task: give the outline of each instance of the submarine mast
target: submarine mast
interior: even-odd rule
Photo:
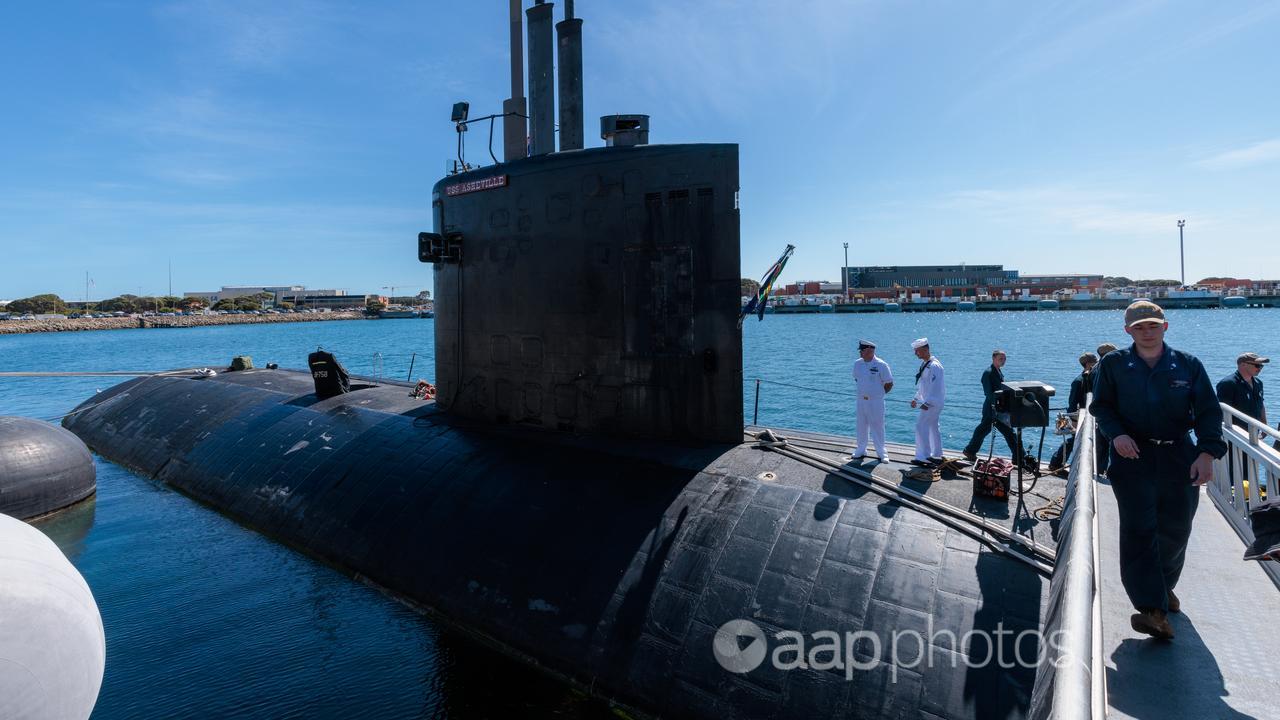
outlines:
[[[647,115],[617,115],[600,118],[605,147],[582,149],[581,19],[572,16],[572,2],[559,25],[561,147],[555,151],[551,3],[539,3],[527,10],[530,156],[506,150],[506,162],[450,175],[432,188],[433,231],[419,235],[419,260],[434,265],[436,296],[435,342],[438,407],[451,414],[492,424],[512,424],[579,433],[699,442],[739,443],[743,427],[741,334],[736,325],[739,297],[738,149],[736,144],[650,145]],[[504,106],[516,105],[518,53],[512,52],[513,96]],[[512,48],[518,50],[517,13],[512,13]]]

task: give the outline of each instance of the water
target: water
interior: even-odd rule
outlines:
[[[107,638],[107,664],[94,720],[125,718],[369,718],[613,717],[607,710],[533,671],[451,633],[377,591],[264,538],[173,491],[99,459],[97,498],[38,525],[57,542],[88,582],[100,607]],[[433,374],[431,320],[386,320],[0,336],[0,365],[5,370],[158,370],[195,365],[226,366],[233,354],[251,354],[257,366],[273,360],[283,367],[305,367],[306,354],[319,344],[336,353],[353,372],[372,375],[378,370],[404,380],[416,351],[415,378]],[[116,378],[0,379],[0,412],[50,419],[61,416]]]
[[[1105,342],[1127,348],[1122,311],[1039,312],[966,312],[883,314],[766,316],[764,323],[751,318],[744,325],[745,418],[752,421],[755,377],[761,379],[758,423],[853,435],[855,426],[852,368],[859,337],[877,343],[877,354],[891,366],[897,382],[886,403],[886,438],[891,441],[914,444],[915,413],[909,406],[919,363],[909,345],[915,338],[928,337],[933,351],[944,366],[948,397],[940,422],[944,447],[958,450],[966,444],[979,417],[982,398],[980,375],[989,365],[993,348],[1007,351],[1006,380],[1040,380],[1058,390],[1051,407],[1066,406],[1071,381],[1080,374],[1079,355]],[[1169,310],[1168,344],[1198,356],[1213,383],[1235,371],[1235,357],[1250,350],[1271,358],[1280,353],[1280,309]],[[1277,420],[1279,390],[1270,391],[1268,417]],[[773,381],[808,386],[809,390],[776,385]],[[1045,458],[1058,441],[1047,436]],[[997,452],[1008,453],[1003,440],[996,437]],[[1024,443],[1038,441],[1039,432],[1025,436]],[[1263,383],[1271,381],[1264,370]]]
[[[294,717],[610,717],[603,707],[440,627],[371,588],[251,532],[182,496],[99,459],[97,499],[42,524],[86,578],[102,611],[108,646],[106,674],[94,718],[179,717],[289,718]],[[744,324],[746,419],[752,420],[754,378],[761,378],[760,423],[851,435],[854,422],[851,369],[857,338],[873,339],[898,378],[886,415],[889,440],[912,443],[914,415],[907,405],[917,362],[910,352],[911,339],[928,335],[948,374],[948,405],[941,418],[945,446],[956,449],[966,441],[978,416],[979,377],[996,345],[1009,352],[1008,379],[1042,379],[1060,389],[1054,405],[1064,405],[1079,353],[1107,340],[1125,345],[1120,312],[1046,312],[780,316]],[[382,320],[0,336],[0,368],[7,370],[160,370],[196,365],[225,366],[233,355],[250,354],[257,365],[305,366],[306,353],[323,344],[356,373],[406,378],[412,359],[415,377],[433,378],[432,320]],[[1275,356],[1280,335],[1280,310],[1173,310],[1169,343],[1200,356],[1214,381],[1234,370],[1234,357],[1245,349]],[[54,419],[115,378],[0,379],[0,413]]]

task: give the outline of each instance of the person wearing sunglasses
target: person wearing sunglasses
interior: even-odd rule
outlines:
[[[1236,371],[1218,382],[1216,388],[1219,401],[1262,423],[1267,424],[1262,381],[1257,377],[1270,359],[1253,352],[1245,352],[1238,356]],[[1243,428],[1247,425],[1243,420],[1233,417],[1233,421],[1236,426]]]
[[[1245,352],[1237,357],[1237,371],[1219,381],[1216,387],[1216,391],[1219,401],[1262,423],[1267,424],[1262,381],[1258,376],[1269,359],[1252,352]],[[1245,421],[1233,415],[1233,424],[1246,434],[1250,432]],[[1247,463],[1240,471],[1242,480],[1250,480]],[[1235,473],[1235,458],[1233,453],[1228,459],[1230,473]],[[1266,484],[1266,478],[1258,478],[1260,489]]]

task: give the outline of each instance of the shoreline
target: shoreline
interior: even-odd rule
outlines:
[[[213,315],[173,316],[89,318],[32,320],[12,320],[0,321],[0,335],[150,328],[177,328],[248,324],[267,324],[368,319],[361,311],[344,311],[340,312],[276,315]]]
[[[815,303],[772,305],[766,312],[778,314],[955,312],[1031,311],[1035,312],[1124,310],[1134,299],[1053,300],[1042,298],[1034,299],[968,301],[963,307],[961,301],[918,301],[902,300],[880,303],[862,302],[830,304]],[[1221,297],[1203,297],[1181,298],[1156,297],[1150,299],[1165,309],[1273,308],[1280,305],[1280,295],[1257,295],[1244,298],[1242,303],[1224,304]]]

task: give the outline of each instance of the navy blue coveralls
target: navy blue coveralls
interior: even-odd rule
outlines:
[[[1072,381],[1069,396],[1067,412],[1073,415],[1081,408],[1085,407],[1088,394],[1092,393],[1096,374],[1096,366],[1094,371],[1084,372]],[[1100,429],[1095,430],[1095,450],[1096,472],[1103,475],[1107,472],[1109,462],[1108,443]],[[1064,462],[1070,455],[1074,437],[1069,437],[1065,444]]]
[[[1263,385],[1261,379],[1255,376],[1252,381],[1251,387],[1237,371],[1218,382],[1216,388],[1218,400],[1254,419],[1261,420],[1264,409]],[[1247,427],[1243,421],[1233,417],[1233,423],[1240,427]]]
[[[1091,370],[1087,372],[1083,372],[1072,381],[1070,389],[1067,412],[1073,414],[1079,409],[1085,406],[1087,394],[1092,391],[1094,374]]]
[[[1222,414],[1214,389],[1200,361],[1193,356],[1165,346],[1156,366],[1150,368],[1133,346],[1105,355],[1097,368],[1091,412],[1107,439],[1129,434],[1139,449],[1138,459],[1121,458],[1111,443],[1109,476],[1118,507],[1120,522],[1120,565],[1122,582],[1134,608],[1168,610],[1167,594],[1178,582],[1200,494],[1190,479],[1190,467],[1201,451],[1219,459],[1227,452],[1221,430]],[[1195,443],[1188,435],[1195,430]]]
[[[1219,401],[1257,420],[1261,420],[1264,410],[1263,386],[1260,377],[1253,378],[1252,386],[1248,385],[1238,370],[1219,381],[1216,390]],[[1247,423],[1233,416],[1232,423],[1247,434]],[[1249,479],[1247,462],[1241,469],[1242,479]],[[1228,459],[1230,471],[1234,473],[1234,456]]]
[[[994,403],[994,394],[1004,381],[1003,371],[992,364],[980,377],[984,393],[984,402],[980,424],[975,429],[971,439],[964,450],[964,454],[973,455],[979,452],[993,425],[1003,437],[1011,450],[1014,464],[1020,464],[1022,452],[1016,436],[1010,428],[1001,423],[995,422]]]

